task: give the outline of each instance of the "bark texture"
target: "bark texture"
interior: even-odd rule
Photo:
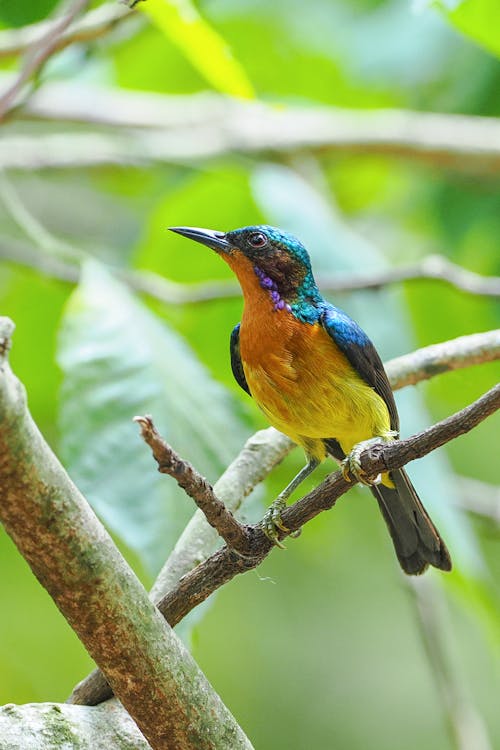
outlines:
[[[96,707],[73,706],[55,703],[40,703],[20,705],[8,704],[0,708],[0,750],[111,750],[150,750],[150,746],[134,722],[116,699]]]
[[[211,750],[235,750],[252,746],[197,666],[191,656],[149,599],[146,592],[79,491],[72,482],[42,437],[28,412],[24,389],[11,372],[7,359],[13,325],[8,319],[0,318],[0,519],[39,581],[48,591],[93,658],[103,671],[109,683],[154,748],[160,750],[180,750],[196,748]]]

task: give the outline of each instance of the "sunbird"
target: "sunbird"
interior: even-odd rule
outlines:
[[[376,499],[389,530],[401,568],[409,575],[420,575],[430,565],[448,572],[451,568],[451,559],[445,544],[419,498],[404,468],[374,478],[364,475],[359,459],[363,450],[377,442],[388,442],[398,439],[399,419],[393,393],[379,354],[365,332],[346,313],[323,298],[314,279],[308,253],[300,241],[289,233],[268,225],[256,225],[225,232],[189,227],[171,227],[172,231],[214,249],[237,276],[243,292],[244,304],[242,319],[232,332],[230,340],[231,367],[236,381],[256,402],[271,424],[303,448],[308,462],[272,503],[262,522],[265,534],[280,547],[279,530],[288,532],[281,518],[287,499],[329,454],[340,463],[346,478],[352,473],[358,481],[368,485]]]

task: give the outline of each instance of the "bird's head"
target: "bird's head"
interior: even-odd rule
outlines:
[[[317,290],[312,273],[309,255],[300,241],[292,235],[272,226],[264,225],[255,225],[234,230],[227,233],[205,229],[186,227],[174,227],[170,230],[201,243],[215,250],[230,266],[239,278],[244,293],[250,288],[250,277],[256,277],[263,288],[267,288],[270,294],[287,303],[292,304],[315,295]]]

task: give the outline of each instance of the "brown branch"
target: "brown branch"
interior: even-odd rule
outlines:
[[[258,525],[250,526],[241,524],[241,533],[245,535],[247,542],[244,556],[227,546],[218,551],[183,577],[175,588],[160,600],[156,606],[171,625],[175,625],[216,590],[237,575],[258,566],[274,547]],[[422,457],[453,439],[471,430],[500,407],[500,385],[497,385],[468,407],[414,436],[387,445],[379,444],[363,452],[360,459],[363,470],[370,476],[401,467],[410,461]],[[333,507],[338,499],[353,486],[354,476],[349,483],[339,471],[328,476],[324,482],[300,500],[283,511],[282,520],[289,530],[288,534],[280,533],[280,539],[300,529],[309,521],[320,513]],[[107,699],[111,693],[102,676],[96,671],[76,687],[69,702],[95,704]]]
[[[7,89],[0,98],[0,123],[13,107],[17,98],[27,81],[40,70],[42,66],[56,49],[58,41],[73,21],[88,4],[89,0],[75,0],[72,6],[67,14],[50,25],[46,33],[28,48],[24,65],[14,81]]]
[[[0,518],[7,532],[96,662],[101,666],[119,698],[155,750],[186,750],[195,747],[205,750],[250,750],[250,743],[179,640],[155,608],[144,589],[85,500],[71,481],[39,432],[27,409],[24,389],[10,369],[7,356],[13,325],[7,318],[0,318]]]
[[[138,18],[124,4],[109,2],[88,12],[80,19],[70,24],[55,40],[54,51],[58,51],[74,43],[88,42],[106,35],[126,18]],[[53,27],[54,21],[41,21],[41,22],[16,29],[6,29],[0,31],[0,59],[18,56],[34,45],[38,45],[44,37]]]
[[[421,432],[406,439],[387,444],[380,443],[363,452],[360,458],[362,468],[369,477],[399,468],[414,460],[419,459],[453,439],[468,432],[500,408],[500,385],[497,385],[473,403],[460,411]],[[289,528],[289,533],[280,532],[280,538],[284,538],[293,532],[297,531],[318,514],[333,507],[339,497],[352,487],[355,479],[352,475],[350,482],[345,480],[341,471],[328,475],[324,482],[303,498],[287,508],[282,514],[283,524]],[[247,554],[254,557],[268,554],[272,546],[261,530],[259,525],[244,527],[248,542]]]
[[[247,546],[245,530],[223,503],[215,496],[213,488],[208,482],[191,464],[180,457],[177,453],[159,434],[150,416],[138,416],[133,419],[140,425],[142,438],[149,445],[158,464],[158,471],[172,476],[183,490],[194,500],[196,504],[204,514],[207,521],[219,534],[228,545],[237,550],[245,551]]]
[[[187,461],[181,458],[173,448],[161,437],[150,416],[142,417],[138,416],[133,419],[140,425],[142,438],[150,447],[160,472],[172,476],[203,513],[206,519],[228,546],[243,555],[252,555],[251,542],[245,527],[237,521],[232,513],[216,495],[213,488],[201,474]],[[486,355],[492,360],[500,357],[500,329],[486,334],[475,334],[442,344],[431,346],[390,361],[386,366],[390,379],[400,387],[415,383],[447,370],[451,370],[463,365],[464,353],[471,346],[476,354],[469,358],[469,364],[477,362],[479,357]],[[431,437],[428,449],[427,436],[432,433],[433,427],[422,433],[426,454],[438,446]],[[418,450],[420,444],[415,435],[411,440],[410,448],[414,451]],[[467,408],[460,413],[468,432]],[[408,442],[404,440],[398,442],[398,457]],[[410,453],[404,464],[422,456]],[[452,438],[461,434],[453,424]]]

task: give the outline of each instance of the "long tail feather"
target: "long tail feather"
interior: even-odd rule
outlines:
[[[376,498],[392,538],[397,556],[403,570],[410,575],[418,575],[424,572],[429,565],[447,571],[451,570],[452,565],[450,556],[445,544],[425,509],[404,469],[400,469],[391,473],[391,478],[396,487],[390,488],[380,484],[372,487],[372,492]]]

